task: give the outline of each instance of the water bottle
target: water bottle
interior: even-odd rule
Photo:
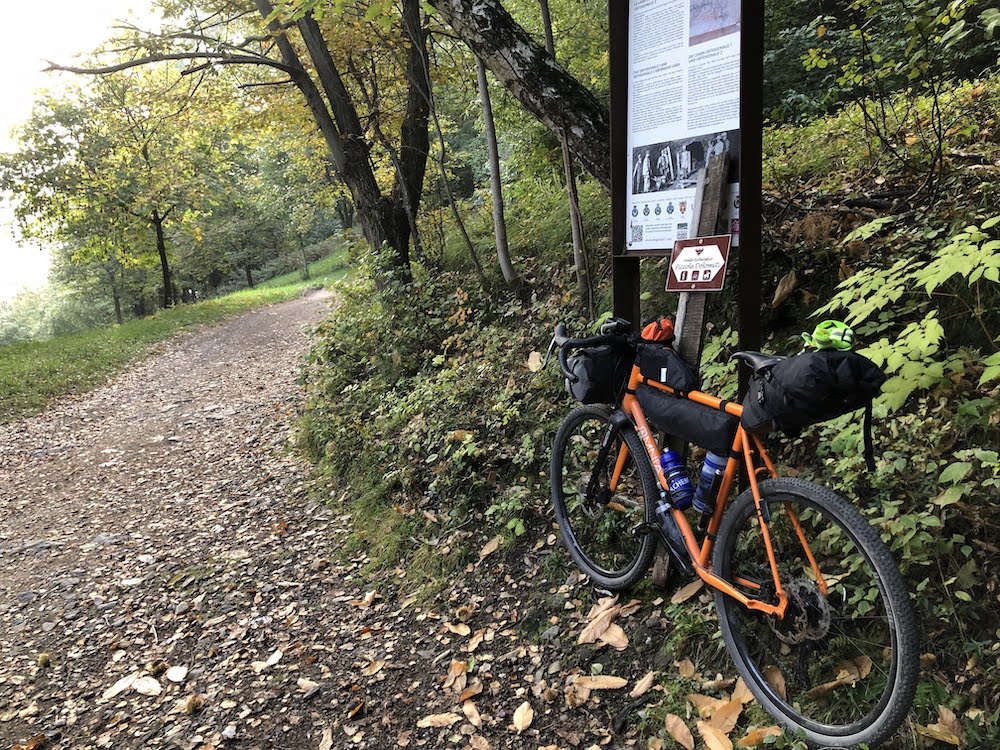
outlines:
[[[705,458],[698,483],[693,496],[693,506],[701,515],[710,514],[714,511],[715,493],[717,489],[717,483],[725,471],[728,459],[713,453],[708,453]]]
[[[668,450],[661,455],[660,463],[666,477],[671,501],[673,506],[684,511],[692,505],[693,488],[681,455],[674,451]]]

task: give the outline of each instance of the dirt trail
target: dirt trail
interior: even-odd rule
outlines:
[[[575,648],[576,635],[594,597],[578,576],[550,583],[542,567],[556,536],[544,531],[531,550],[467,564],[471,575],[455,578],[443,609],[422,608],[386,580],[373,586],[357,573],[367,558],[361,552],[347,562],[340,552],[351,522],[310,483],[309,468],[288,449],[301,392],[295,381],[309,341],[303,328],[330,312],[329,295],[318,294],[252,312],[174,340],[152,357],[91,394],[60,401],[42,415],[0,429],[0,748],[199,748],[352,748],[419,747],[492,748],[587,747],[612,740],[608,727],[642,706],[622,691],[578,699],[567,685],[596,662],[633,682],[648,669],[666,624],[657,611],[636,607],[626,623],[633,645],[622,653]],[[634,724],[610,744],[621,748],[639,743]],[[464,544],[480,550],[486,530],[461,532]],[[524,725],[526,704],[535,717]]]

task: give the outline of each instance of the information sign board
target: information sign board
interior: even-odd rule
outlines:
[[[697,234],[691,223],[698,174],[713,153],[729,153],[730,170],[720,219],[731,232],[739,229],[740,93],[740,48],[741,0],[629,0],[628,42],[627,153],[629,174],[627,178],[625,254],[653,254],[669,252],[675,242]]]
[[[697,291],[701,292],[722,291],[724,287],[730,247],[730,235],[714,236],[676,241],[672,252],[669,272],[667,276],[666,291],[684,292]]]

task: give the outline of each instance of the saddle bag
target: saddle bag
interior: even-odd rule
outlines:
[[[755,374],[743,403],[742,425],[749,431],[769,431],[777,429],[792,437],[796,436],[807,426],[829,420],[865,407],[865,457],[870,469],[874,469],[873,449],[871,437],[871,405],[886,379],[884,372],[869,359],[852,351],[819,350],[788,357]]]

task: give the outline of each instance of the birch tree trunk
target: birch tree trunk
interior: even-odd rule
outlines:
[[[569,147],[585,169],[609,192],[611,188],[608,110],[578,81],[557,63],[509,14],[497,0],[427,0],[459,38],[468,45],[500,82],[533,114],[556,134],[565,139]]]
[[[504,212],[504,205],[500,175],[500,166],[495,125],[484,63],[477,56],[476,60],[478,84],[484,120],[490,165],[492,199],[496,245],[499,264],[505,280],[510,285],[518,279],[510,258]]]

